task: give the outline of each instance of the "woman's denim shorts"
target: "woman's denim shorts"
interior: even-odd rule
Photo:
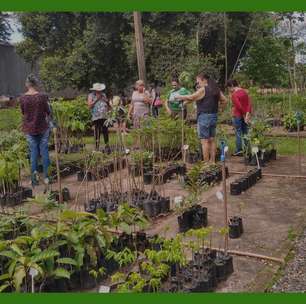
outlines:
[[[201,113],[198,115],[197,124],[198,135],[200,139],[205,139],[214,138],[216,134],[217,117],[217,113],[210,114],[208,113]]]

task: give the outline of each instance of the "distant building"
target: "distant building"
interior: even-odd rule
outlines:
[[[8,43],[4,42],[0,42],[0,96],[2,95],[15,97],[21,94],[25,90],[24,85],[26,77],[31,71],[31,67],[30,64],[26,63],[23,58],[18,55],[14,46]]]

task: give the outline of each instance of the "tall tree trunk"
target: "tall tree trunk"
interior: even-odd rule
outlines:
[[[298,91],[297,89],[296,74],[296,70],[295,57],[296,55],[294,43],[293,32],[292,19],[293,18],[289,17],[289,21],[290,37],[292,49],[292,53],[293,53],[292,57],[293,57],[292,59],[293,75],[292,74],[293,80],[293,86],[294,92],[297,96]]]
[[[143,35],[142,28],[141,13],[139,12],[133,12],[134,21],[135,37],[136,47],[137,57],[138,69],[139,79],[144,80],[142,81],[146,82],[146,74],[145,59],[144,54]]]
[[[227,49],[227,19],[226,12],[224,12],[224,17],[223,15],[224,19],[224,49],[225,65],[225,86],[223,87],[226,87],[228,76],[228,66]]]

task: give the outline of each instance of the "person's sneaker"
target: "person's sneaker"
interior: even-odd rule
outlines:
[[[34,171],[32,175],[32,177],[31,181],[32,187],[38,186],[39,184],[39,175],[37,171]]]
[[[43,191],[44,194],[48,192],[49,190],[49,186],[50,182],[49,178],[44,178],[44,180],[43,180],[45,188],[44,189],[44,193]]]
[[[234,153],[233,152],[232,156],[243,156],[243,151],[239,151]]]
[[[50,181],[49,178],[44,178],[44,183],[45,185],[49,185]]]

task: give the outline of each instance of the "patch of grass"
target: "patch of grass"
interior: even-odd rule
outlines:
[[[1,109],[0,112],[0,131],[9,131],[13,130],[20,129],[21,121],[21,112],[19,108],[11,108],[7,109]]]
[[[269,139],[273,140],[274,143],[277,150],[277,154],[283,156],[296,156],[298,153],[298,139],[296,138],[280,137],[269,137]],[[229,136],[229,147],[231,154],[235,149],[235,136],[231,135],[232,136]],[[302,155],[306,155],[306,141],[305,139],[301,139],[301,151]]]
[[[131,147],[133,144],[134,140],[131,134],[128,133],[127,135],[123,135],[123,140],[127,147]],[[111,145],[115,145],[117,141],[117,135],[114,133],[109,133],[109,144]],[[94,137],[92,136],[87,136],[83,138],[85,144],[90,144],[94,145],[95,141]],[[104,143],[103,139],[103,135],[101,135],[101,145],[105,144]]]
[[[293,241],[295,240],[297,236],[297,233],[291,226],[288,230],[288,234],[287,236],[288,240]]]

